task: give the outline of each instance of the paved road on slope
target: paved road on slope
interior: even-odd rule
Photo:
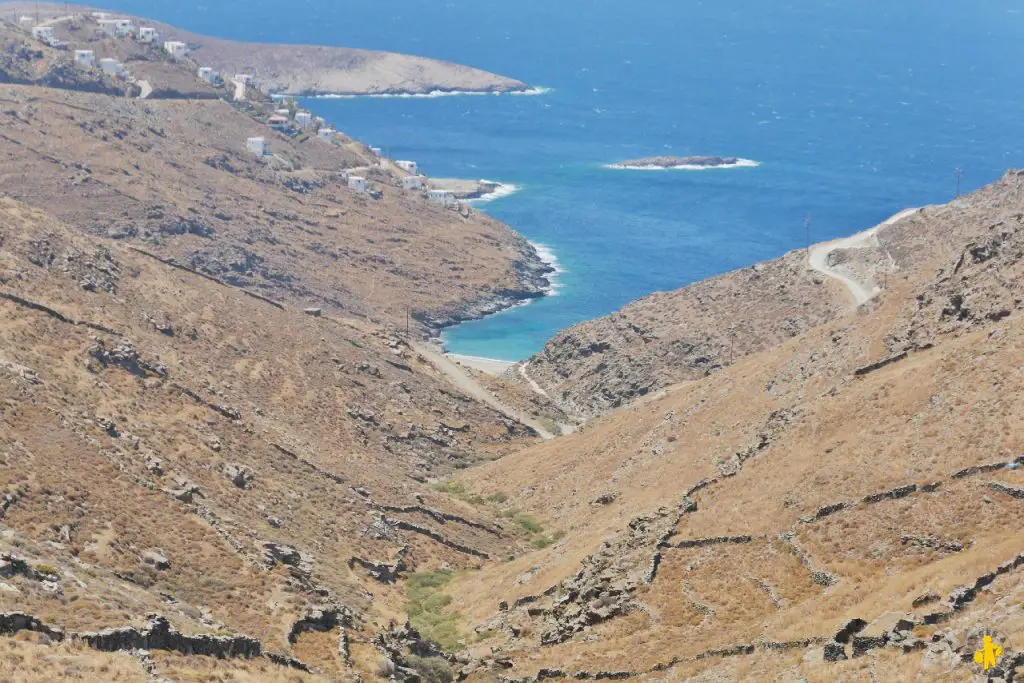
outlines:
[[[810,248],[809,259],[809,264],[811,268],[825,275],[841,282],[849,291],[859,306],[873,298],[881,290],[872,283],[863,283],[835,270],[828,265],[828,258],[830,254],[839,249],[863,248],[877,245],[876,235],[879,230],[892,225],[909,215],[916,213],[919,209],[913,208],[902,211],[877,226],[849,237],[814,245]]]
[[[136,82],[139,86],[141,91],[138,99],[146,99],[153,93],[153,89],[150,83],[146,80],[140,80]]]
[[[504,404],[474,379],[468,375],[454,362],[432,348],[428,345],[413,341],[412,348],[426,358],[453,384],[465,393],[495,409],[511,419],[528,426],[538,433],[545,441],[556,437],[537,422]]]

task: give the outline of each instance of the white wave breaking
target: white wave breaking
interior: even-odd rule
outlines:
[[[494,96],[505,95],[528,96],[537,96],[549,93],[553,89],[544,87],[534,87],[525,90],[511,91],[476,91],[454,90],[438,90],[422,93],[378,93],[356,94],[336,94],[328,93],[312,95],[288,95],[280,94],[274,95],[274,99],[285,99],[293,97],[300,97],[304,99],[322,99],[329,100],[366,98],[387,99],[432,99],[446,97],[469,96]]]
[[[499,183],[494,181],[484,180],[480,180],[479,183],[492,184],[496,186],[493,191],[482,195],[473,199],[467,200],[468,204],[487,203],[502,198],[507,197],[521,190],[520,186],[509,183]]]
[[[701,171],[720,170],[738,168],[751,168],[758,167],[762,164],[757,161],[746,159],[737,159],[736,163],[717,165],[697,165],[685,164],[665,167],[649,165],[645,166],[618,164],[609,164],[603,165],[603,168],[615,170],[654,171],[682,170],[689,171]]]
[[[553,269],[552,273],[548,275],[549,286],[545,292],[545,296],[558,296],[563,284],[558,281],[560,275],[565,272],[561,266],[555,253],[551,247],[542,243],[530,241],[530,245],[535,249],[541,261]]]

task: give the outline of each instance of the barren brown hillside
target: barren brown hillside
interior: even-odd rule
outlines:
[[[427,202],[421,195],[392,187],[392,177],[372,170],[384,193],[380,200],[345,188],[341,170],[366,164],[362,145],[336,146],[312,137],[301,143],[276,133],[222,101],[123,100],[87,93],[10,86],[0,87],[4,166],[0,178],[6,194],[40,207],[92,234],[126,241],[214,276],[308,306],[324,306],[362,316],[374,314],[404,324],[407,308],[417,319],[444,320],[478,315],[478,308],[517,297],[538,295],[544,285],[542,264],[526,241],[486,216],[464,214]],[[274,156],[261,161],[244,150],[247,137],[265,136]]]
[[[371,639],[403,611],[403,591],[377,565],[407,572],[444,566],[467,569],[522,548],[525,541],[493,518],[438,493],[424,483],[469,462],[504,455],[532,439],[523,429],[452,389],[407,345],[381,328],[276,306],[239,289],[184,272],[117,242],[78,237],[48,215],[7,199],[0,203],[0,370],[3,515],[2,610],[31,613],[39,631],[93,632],[110,627],[145,627],[146,615],[160,613],[180,633],[255,637],[262,651],[283,652],[322,672],[346,670],[346,659],[381,659]],[[0,616],[0,631],[24,628],[9,614]],[[222,645],[199,642],[191,648],[215,654]],[[301,635],[308,629],[335,633],[326,640]],[[338,649],[339,628],[350,654]]]
[[[356,140],[271,132],[264,100],[232,105],[192,78],[193,63],[174,64],[139,46],[68,27],[64,36],[136,65],[152,82],[152,98],[81,68],[8,25],[0,33],[0,337],[0,678],[31,681],[429,681],[654,680],[899,681],[1020,680],[1024,667],[1024,403],[1024,196],[1024,171],[944,206],[912,211],[859,238],[814,248],[636,303],[614,315],[564,332],[526,366],[489,381],[464,375],[417,342],[423,333],[542,292],[547,274],[532,248],[508,227],[462,207],[447,209],[401,188],[397,174]],[[1003,648],[997,670],[983,675],[973,661],[986,634]],[[540,442],[541,425],[589,417],[577,433]],[[258,157],[245,149],[251,136],[264,136],[272,153]],[[349,173],[367,178],[370,192],[348,189]]]
[[[950,206],[929,208],[879,234],[879,243],[904,264],[875,302],[695,381],[683,382],[584,427],[579,434],[524,451],[459,476],[466,489],[568,535],[544,550],[470,577],[458,587],[460,611],[511,666],[516,678],[587,678],[865,680],[870,668],[878,680],[961,680],[972,675],[972,646],[984,628],[999,632],[1010,667],[1024,664],[1024,615],[1020,601],[1024,560],[1024,495],[1019,368],[1024,360],[1019,261],[1024,245],[1018,172]],[[867,250],[850,258],[870,265],[874,256]]]

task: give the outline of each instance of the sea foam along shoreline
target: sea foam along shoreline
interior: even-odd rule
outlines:
[[[758,167],[762,164],[757,161],[746,159],[738,159],[735,163],[731,164],[713,165],[692,165],[686,164],[666,167],[650,165],[648,166],[642,166],[618,164],[606,164],[601,167],[606,169],[619,170],[649,171],[685,170],[688,171],[702,171],[741,168],[753,168]]]
[[[471,204],[480,203],[485,203],[509,196],[521,190],[520,186],[509,183],[502,183],[494,181],[480,180],[480,184],[496,185],[495,189],[491,192],[466,200],[466,202]]]
[[[533,247],[541,261],[552,269],[552,272],[548,278],[550,284],[545,293],[546,296],[557,296],[563,285],[559,282],[559,278],[565,271],[561,266],[555,252],[550,246],[539,242],[529,241],[530,245]]]
[[[397,98],[404,99],[433,99],[441,97],[503,95],[530,96],[537,96],[550,93],[553,89],[544,87],[533,87],[525,90],[489,91],[437,90],[426,92],[407,92],[352,94],[322,93],[300,94],[296,95],[286,94],[274,94],[275,99],[283,99],[291,97],[298,97],[304,99],[349,99],[366,98],[389,99]]]

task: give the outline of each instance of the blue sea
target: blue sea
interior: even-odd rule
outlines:
[[[808,215],[814,242],[866,229],[906,207],[951,200],[959,167],[965,192],[999,178],[1007,167],[1024,165],[1024,75],[1019,62],[1024,36],[1024,7],[1019,0],[559,0],[380,0],[376,1],[298,0],[284,4],[267,0],[105,0],[114,9],[147,15],[199,32],[242,40],[328,44],[406,52],[468,64],[551,89],[541,96],[476,96],[411,99],[312,100],[304,103],[348,133],[387,150],[393,157],[415,159],[430,176],[492,179],[520,187],[516,194],[479,206],[554,253],[560,268],[555,296],[447,331],[447,348],[458,353],[512,360],[527,358],[562,328],[608,313],[645,294],[674,288],[804,246]],[[732,155],[760,162],[760,167],[702,171],[622,171],[603,167],[623,159],[660,154]]]

